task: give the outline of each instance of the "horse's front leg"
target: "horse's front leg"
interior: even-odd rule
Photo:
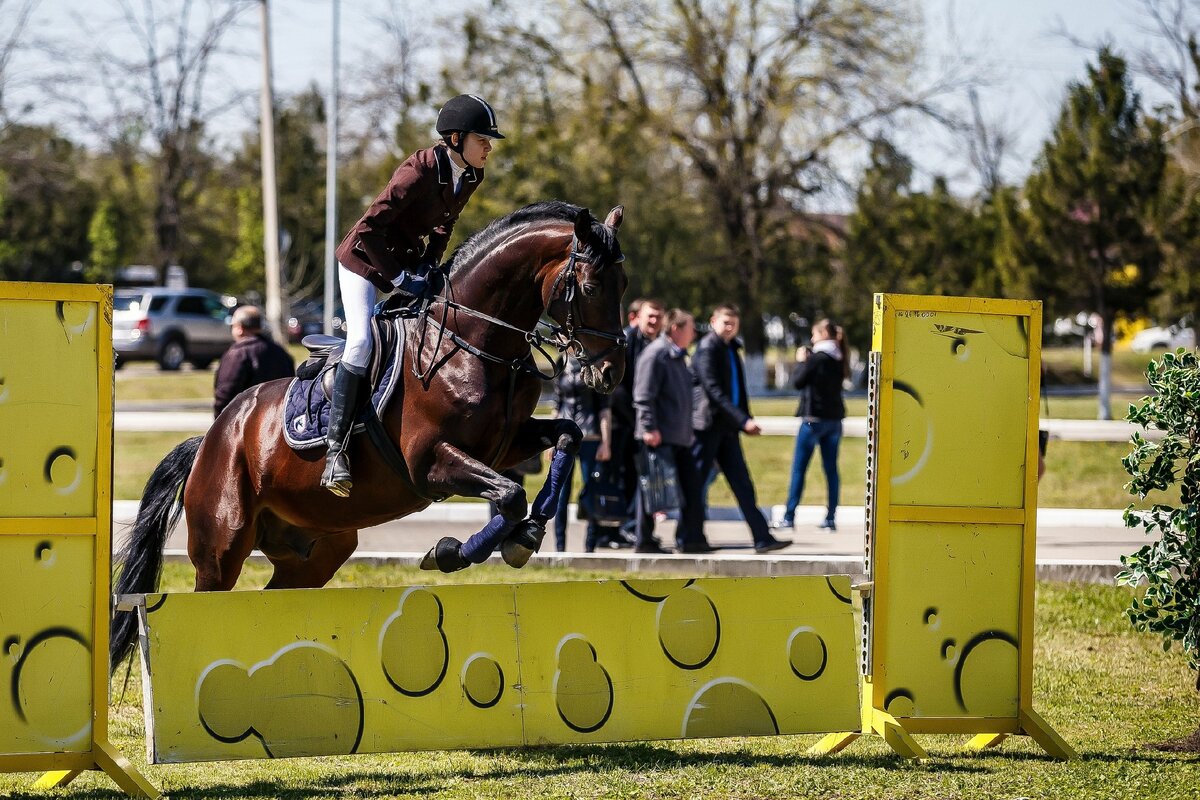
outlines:
[[[455,447],[443,442],[435,446],[434,461],[419,489],[432,495],[453,495],[483,497],[495,503],[500,513],[491,519],[484,528],[464,542],[452,537],[443,537],[426,555],[419,566],[423,569],[453,572],[486,560],[501,542],[525,516],[528,505],[525,490],[520,484],[504,476]]]
[[[546,532],[545,526],[556,511],[561,493],[568,490],[567,482],[571,464],[577,453],[582,439],[582,434],[577,424],[567,419],[548,420],[530,418],[517,431],[509,450],[510,460],[527,458],[554,446],[546,480],[533,502],[529,517],[513,528],[501,543],[501,554],[506,563],[515,568],[523,567],[539,548]]]

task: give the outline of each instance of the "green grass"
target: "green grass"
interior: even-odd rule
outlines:
[[[1180,654],[1163,652],[1156,638],[1132,632],[1120,614],[1130,598],[1129,590],[1095,585],[1041,584],[1037,589],[1034,706],[1082,756],[1077,762],[1052,761],[1027,739],[1011,739],[987,754],[965,754],[963,736],[918,736],[932,758],[913,764],[891,754],[878,739],[861,739],[841,754],[817,758],[805,754],[818,736],[754,738],[406,754],[168,766],[145,766],[140,681],[135,670],[121,703],[112,709],[112,739],[154,784],[176,798],[221,798],[225,800],[427,797],[450,798],[725,798],[826,797],[850,800],[884,798],[971,798],[1005,800],[1016,798],[1195,798],[1200,784],[1200,759],[1143,748],[1146,744],[1186,735],[1195,730],[1200,704]],[[439,582],[589,579],[599,574],[543,569],[515,573],[505,568],[476,567],[450,577],[393,568],[359,568],[339,578],[363,586]],[[119,798],[109,779],[91,772],[80,777],[67,792],[49,795],[32,790],[33,775],[0,775],[0,796],[17,800],[56,796]],[[186,567],[170,566],[165,577],[168,588],[185,590],[192,580]],[[120,698],[124,687],[123,674],[113,681],[113,697]],[[254,567],[258,584],[266,580],[264,570]]]
[[[157,401],[202,400],[211,403],[214,389],[215,367],[207,370],[195,370],[189,366],[175,372],[165,372],[139,364],[127,366],[116,373],[115,382],[116,399],[118,403]]]
[[[1052,441],[1047,453],[1047,471],[1039,490],[1039,505],[1043,507],[1094,508],[1124,508],[1131,500],[1122,487],[1127,478],[1119,462],[1130,450],[1127,443]],[[186,433],[118,432],[115,438],[114,498],[120,500],[138,499],[150,472],[169,451],[187,437]],[[782,504],[786,499],[795,439],[788,436],[743,437],[744,447],[761,505]],[[861,506],[865,493],[865,438],[845,438],[840,450],[841,503]],[[823,505],[826,497],[825,481],[818,456],[814,455],[807,474],[802,504]],[[724,479],[719,477],[710,490],[709,503],[716,506],[733,506],[735,502]],[[526,478],[526,486],[537,487],[544,480],[545,458],[542,473]],[[576,471],[572,497],[577,495],[579,477]]]
[[[1050,347],[1042,349],[1042,360],[1047,372],[1043,382],[1049,385],[1069,385],[1094,384],[1098,380],[1100,357],[1099,348],[1093,348],[1091,359],[1091,376],[1085,376],[1083,372],[1083,350],[1081,346],[1072,348],[1060,347]],[[1151,359],[1161,357],[1163,351],[1139,354],[1127,349],[1117,349],[1112,353],[1113,384],[1118,385],[1145,385],[1145,367]]]
[[[1094,395],[1086,396],[1043,396],[1039,403],[1039,415],[1043,418],[1072,419],[1097,419],[1098,402]],[[758,417],[794,415],[797,404],[796,397],[767,397],[754,399],[751,404],[752,411]],[[1111,409],[1113,419],[1123,419],[1126,415],[1128,404],[1139,400],[1144,393],[1125,393],[1113,394]],[[847,415],[865,417],[867,413],[867,399],[863,397],[849,397],[845,399]]]

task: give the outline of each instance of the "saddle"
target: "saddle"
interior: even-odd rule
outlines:
[[[304,337],[302,343],[309,351],[310,357],[300,365],[287,391],[283,418],[284,438],[288,445],[298,451],[325,447],[334,369],[343,358],[346,341],[337,337],[315,334]],[[372,354],[366,378],[370,387],[370,403],[364,405],[355,419],[354,434],[362,431],[367,424],[381,419],[399,383],[406,334],[403,317],[377,316],[371,320]]]

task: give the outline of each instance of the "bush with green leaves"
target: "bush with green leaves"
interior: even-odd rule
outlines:
[[[1161,431],[1162,438],[1149,439],[1139,431],[1132,435],[1133,450],[1121,463],[1132,478],[1125,487],[1144,502],[1153,492],[1167,492],[1172,499],[1177,486],[1179,503],[1155,502],[1147,509],[1137,509],[1131,504],[1124,513],[1126,527],[1143,527],[1146,534],[1157,537],[1134,554],[1122,557],[1123,568],[1116,581],[1133,586],[1146,585],[1143,596],[1135,598],[1126,613],[1136,629],[1161,634],[1165,651],[1178,641],[1197,679],[1197,687],[1200,691],[1200,360],[1195,352],[1180,349],[1148,364],[1146,375],[1152,394],[1131,405],[1126,419],[1148,431]]]

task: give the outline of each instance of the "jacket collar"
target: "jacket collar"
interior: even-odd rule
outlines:
[[[708,335],[712,337],[714,343],[723,347],[728,347],[736,351],[741,350],[744,346],[741,339],[735,336],[730,342],[726,343],[723,339],[714,332],[710,331]]]
[[[438,178],[441,185],[450,186],[452,178],[452,173],[450,156],[448,148],[444,145],[438,145],[434,147],[434,151],[438,166]],[[464,172],[464,179],[469,183],[477,183],[480,178],[480,172],[470,165],[466,165]]]

